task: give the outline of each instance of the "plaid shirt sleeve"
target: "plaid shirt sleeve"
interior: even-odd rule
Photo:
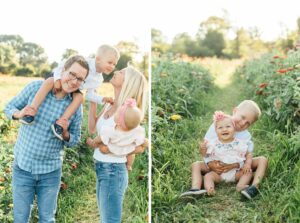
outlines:
[[[8,103],[5,108],[4,111],[6,115],[9,119],[13,119],[13,114],[17,111],[19,111],[23,109],[28,103],[29,98],[32,93],[33,92],[39,87],[37,83],[42,81],[36,81],[29,83],[23,90]]]
[[[68,130],[70,134],[70,138],[69,141],[64,141],[64,146],[68,147],[72,147],[76,145],[79,141],[81,136],[81,130],[82,112],[83,114],[82,106],[80,106],[80,107],[76,112],[73,117],[70,121],[69,128]]]

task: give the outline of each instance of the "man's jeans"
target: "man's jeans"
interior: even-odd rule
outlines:
[[[61,174],[61,169],[56,170],[52,172],[44,174],[32,174],[19,168],[16,164],[14,164],[12,181],[13,191],[14,219],[14,223],[25,223],[29,222],[30,215],[33,202],[35,194],[37,198],[37,202],[39,217],[39,223],[49,223],[55,222],[55,216],[57,199],[60,186]]]
[[[123,199],[126,189],[128,185],[128,174],[127,169],[125,163],[106,163],[97,161],[95,167],[96,167],[97,181],[97,186],[96,190],[97,196],[97,200],[100,211],[101,223],[117,223],[121,222],[122,209],[122,205]]]

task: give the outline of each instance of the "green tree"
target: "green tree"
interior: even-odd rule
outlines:
[[[12,64],[17,64],[16,53],[12,46],[4,43],[0,43],[0,66],[3,67],[8,66]]]
[[[189,49],[188,45],[189,47],[193,42],[192,38],[191,37],[188,33],[184,32],[184,33],[177,34],[174,38],[171,45],[171,51],[174,53],[184,54],[188,54]]]
[[[161,31],[157,29],[151,29],[151,48],[152,52],[165,53],[166,53],[170,46],[166,41],[166,37],[164,37]]]
[[[205,37],[202,42],[202,44],[205,48],[209,49],[207,52],[208,55],[204,55],[207,56],[211,56],[211,54],[215,55],[218,57],[224,56],[222,51],[225,49],[226,43],[225,45],[225,40],[223,34],[216,30],[208,30],[208,31],[205,36]]]
[[[62,60],[65,60],[69,58],[70,56],[78,54],[78,51],[77,51],[73,49],[66,49],[62,56]]]
[[[24,66],[27,64],[30,64],[34,66],[34,67],[39,66],[47,62],[47,56],[46,56],[43,48],[37,44],[35,43],[27,42],[23,44],[21,49],[20,52],[20,64]]]
[[[200,25],[198,31],[197,36],[201,38],[205,36],[209,31],[216,31],[225,35],[228,30],[229,30],[231,26],[229,22],[226,18],[223,18],[215,16],[210,16],[208,19],[200,23]]]
[[[19,53],[21,49],[24,42],[23,38],[19,35],[0,35],[0,43],[4,43],[11,46],[17,53]]]

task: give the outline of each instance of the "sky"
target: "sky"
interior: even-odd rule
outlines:
[[[24,41],[37,43],[44,48],[50,62],[59,61],[66,48],[74,49],[84,56],[88,56],[96,51],[97,47],[102,44],[116,45],[120,41],[128,41],[135,42],[143,53],[150,51],[151,37],[150,28],[160,29],[170,42],[175,35],[182,32],[188,32],[192,37],[196,34],[200,23],[212,15],[222,17],[226,9],[231,24],[236,27],[258,27],[262,33],[261,37],[266,40],[276,39],[286,27],[291,31],[297,28],[296,20],[300,15],[300,1],[296,0],[273,1],[253,0],[201,0],[95,0],[15,0],[0,0],[1,9],[0,18],[0,34],[17,34],[22,36]]]
[[[261,33],[261,38],[265,40],[273,40],[280,36],[285,29],[293,30],[297,30],[297,20],[300,16],[300,0],[281,0],[277,1],[259,0],[195,0],[173,1],[151,0],[151,5],[155,5],[155,14],[151,20],[151,24],[152,28],[159,29],[167,39],[168,42],[172,42],[171,41],[177,33],[188,32],[193,38],[198,30],[200,23],[205,20],[210,16],[214,16],[223,17],[224,13],[224,8],[227,12],[230,23],[235,27],[242,27],[247,28],[257,26]]]
[[[24,0],[0,0],[1,9],[0,18],[0,34],[16,34],[21,35],[25,42],[33,42],[38,44],[44,48],[50,62],[56,61],[60,61],[63,53],[68,48],[74,49],[84,56],[88,56],[96,51],[97,47],[102,44],[108,44],[115,45],[120,41],[128,41],[136,43],[142,53],[150,51],[150,25],[146,17],[145,2],[134,0],[123,1],[113,0],[98,1],[90,0]]]

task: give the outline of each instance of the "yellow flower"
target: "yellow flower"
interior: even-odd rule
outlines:
[[[4,186],[0,186],[0,190],[4,190],[6,188]]]
[[[151,66],[152,64],[152,68],[156,68],[158,66],[156,64],[152,63]]]
[[[180,115],[176,114],[173,115],[169,118],[174,121],[179,120],[183,119],[182,118]]]
[[[167,77],[169,75],[166,73],[162,73],[161,72],[160,77]]]
[[[8,208],[13,208],[13,204],[12,203],[8,205],[10,207]]]

